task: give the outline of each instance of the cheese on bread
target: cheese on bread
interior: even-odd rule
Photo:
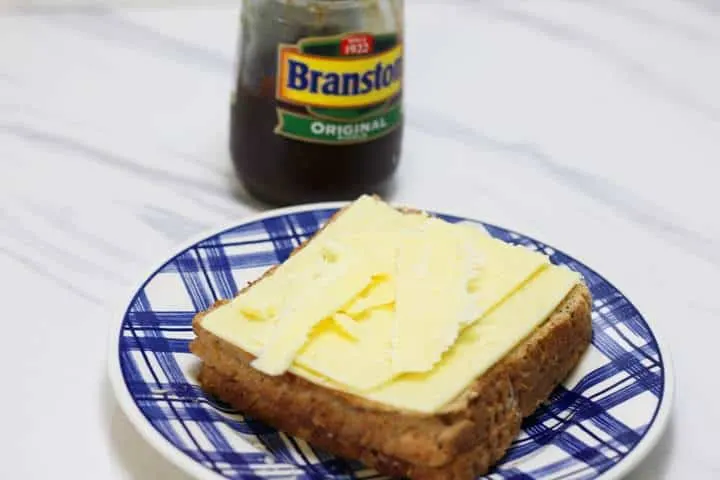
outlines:
[[[374,197],[364,196],[354,202],[280,266],[226,304],[210,312],[202,319],[202,328],[256,357],[251,366],[273,377],[290,372],[312,382],[405,410],[430,413],[442,408],[543,322],[580,280],[579,274],[553,265],[545,255],[492,238],[480,230],[415,213],[402,213]]]

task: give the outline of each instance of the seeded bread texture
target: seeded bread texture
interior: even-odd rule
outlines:
[[[592,333],[590,316],[591,308],[590,293],[584,285],[577,285],[544,323],[508,354],[466,388],[464,392],[437,413],[424,414],[396,409],[310,382],[291,373],[275,377],[265,375],[250,366],[253,356],[203,329],[202,322],[205,315],[226,302],[219,302],[206,312],[199,313],[192,322],[196,336],[189,349],[203,361],[199,377],[203,389],[248,415],[289,434],[306,440],[315,446],[340,456],[360,461],[384,474],[423,480],[467,480],[486,473],[504,454],[519,432],[522,419],[530,415],[572,371],[589,345]]]

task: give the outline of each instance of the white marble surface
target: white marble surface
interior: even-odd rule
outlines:
[[[720,423],[715,401],[720,392],[715,368],[720,330],[717,286],[720,275],[720,166],[720,4],[713,0],[408,1],[407,129],[403,159],[393,200],[481,218],[534,235],[581,258],[612,280],[634,301],[669,342],[677,370],[677,396],[670,428],[653,454],[631,477],[636,479],[717,478],[720,474],[716,436]],[[233,180],[227,148],[227,117],[237,31],[237,8],[226,5],[200,7],[25,9],[0,12],[0,260],[4,322],[1,357],[5,366],[0,478],[185,478],[142,441],[118,410],[105,379],[106,331],[116,320],[111,307],[134,281],[174,246],[200,231],[262,209],[241,193]]]

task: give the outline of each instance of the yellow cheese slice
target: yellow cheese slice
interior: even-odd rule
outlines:
[[[375,273],[372,262],[363,262],[356,258],[348,258],[328,265],[320,275],[294,289],[296,293],[284,306],[270,336],[259,357],[252,362],[253,367],[269,375],[280,375],[286,372],[292,363],[296,355],[305,344],[313,327],[323,320],[333,315],[353,298],[370,284]]]
[[[501,303],[533,275],[550,263],[546,256],[522,247],[516,247],[488,236],[481,231],[469,225],[458,226],[434,219],[423,223],[420,235],[406,235],[399,248],[396,283],[396,313],[393,345],[392,366],[396,373],[429,371],[442,355],[453,343],[462,329],[476,321],[492,308]]]
[[[294,283],[290,289],[291,294],[286,294],[271,333],[258,358],[251,363],[253,367],[269,375],[280,375],[286,372],[301,349],[307,343],[312,328],[323,320],[334,315],[363,291],[377,278],[386,277],[391,273],[396,249],[395,233],[386,231],[376,233],[364,231],[360,233],[316,239],[319,258],[310,255],[315,253],[314,249],[308,253],[301,251],[296,256],[313,260],[302,273],[302,281],[296,277],[290,277]]]
[[[375,388],[391,380],[393,375],[390,364],[390,348],[393,311],[392,307],[381,307],[368,312],[361,321],[349,320],[355,323],[353,327],[322,321],[311,331],[311,339],[303,346],[289,370],[309,381],[325,385],[332,380],[335,388],[360,392]],[[203,327],[254,356],[258,356],[273,333],[272,323],[256,321],[244,316],[227,304],[213,311],[203,322]]]
[[[545,269],[482,319],[462,332],[458,340],[431,372],[424,373],[406,374],[373,391],[363,394],[368,398],[394,407],[422,412],[434,412],[456,398],[472,381],[490,368],[543,322],[579,281],[579,275],[567,269],[555,267]]]
[[[401,226],[410,225],[417,220],[404,215],[378,199],[366,195],[359,198],[331,222],[298,252],[280,265],[273,273],[262,278],[250,288],[240,294],[231,301],[235,307],[247,317],[262,320],[275,319],[287,301],[287,294],[317,274],[323,267],[334,247],[344,243],[343,239],[354,237],[363,232],[396,232]]]
[[[580,279],[578,275],[565,269],[553,266],[540,272],[503,303],[475,324],[463,331],[455,344],[430,373],[403,375],[394,379],[385,375],[385,383],[376,371],[390,371],[389,345],[392,310],[388,308],[379,308],[380,316],[372,315],[358,325],[368,326],[359,334],[361,338],[373,339],[373,345],[356,342],[330,328],[316,332],[321,341],[316,344],[316,339],[309,343],[298,357],[297,363],[290,368],[292,372],[314,383],[338,390],[348,392],[398,408],[426,413],[437,411],[455,398],[475,379],[490,368],[544,321]],[[325,370],[331,365],[332,378],[313,369],[309,365]],[[367,386],[375,384],[375,389],[351,387],[345,383]],[[314,353],[309,363],[304,361],[308,352]],[[247,325],[254,327],[260,323],[248,321]],[[336,362],[340,354],[347,362]],[[354,380],[346,382],[350,376]],[[353,368],[346,370],[348,364]]]
[[[230,302],[213,310],[206,315],[201,322],[203,328],[229,343],[234,345],[251,354],[257,356],[267,340],[272,324],[264,321],[259,321],[243,314],[234,303]]]
[[[465,252],[463,239],[451,225],[440,220],[434,219],[427,221],[421,230],[403,236],[398,248],[396,267],[396,295],[392,350],[392,368],[395,373],[429,371],[442,355],[454,342],[458,334],[465,309],[468,259]]]
[[[543,268],[549,265],[549,257],[521,246],[515,246],[489,236],[471,225],[457,225],[463,230],[469,241],[481,251],[483,256],[483,263],[482,268],[472,281],[470,287],[471,300],[463,324],[470,324],[479,319],[491,309],[502,302],[523,284],[529,278]]]
[[[312,371],[329,379],[347,389],[360,392],[375,388],[391,380],[393,376],[390,366],[390,346],[392,322],[394,314],[392,308],[383,307],[370,311],[363,320],[355,323],[353,338],[332,328],[321,329],[313,332],[312,340],[304,346],[291,370],[295,371],[296,367]]]
[[[484,262],[475,283],[482,287],[468,298],[476,302],[471,310],[475,312],[481,309],[486,312],[503,301],[535,272],[547,264],[547,257],[520,247],[514,247],[474,231],[481,237],[471,239],[481,252]],[[335,335],[331,338],[340,338],[335,342],[323,340],[322,353],[312,362],[313,368],[318,374],[331,376],[345,388],[363,391],[386,382],[396,376],[390,363],[383,361],[374,365],[373,369],[365,369],[345,378],[337,367],[347,363],[336,361],[352,349],[352,358],[376,358],[380,353],[387,354],[380,345],[391,343],[392,329],[371,330],[346,329],[349,335]],[[233,302],[216,310],[207,316],[202,324],[207,330],[255,355],[259,355],[263,346],[272,339],[274,322],[258,321],[240,313]],[[366,244],[354,244],[351,249],[379,252],[370,236],[365,237]],[[301,350],[295,359],[295,367],[308,367],[308,360]],[[284,291],[265,289],[266,297],[258,296],[260,300],[275,298]],[[273,275],[259,282],[250,291],[258,288]],[[289,284],[286,291],[294,291],[299,285]],[[314,343],[316,339],[314,333],[307,341],[308,345]],[[410,327],[413,333],[422,334],[422,330]],[[381,280],[374,279],[374,285],[380,285]],[[303,375],[301,371],[290,368],[294,372]],[[364,317],[355,324],[365,323]],[[308,270],[312,269],[313,263],[309,262]],[[381,254],[377,253],[375,258],[382,258]],[[442,319],[449,318],[444,313]],[[324,301],[322,296],[317,301]],[[276,275],[282,272],[279,268]]]

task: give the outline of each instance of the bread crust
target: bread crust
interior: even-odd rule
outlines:
[[[190,351],[204,361],[198,378],[203,389],[246,414],[291,435],[301,438],[320,448],[343,457],[359,460],[387,475],[425,480],[467,480],[486,473],[505,453],[520,430],[522,419],[530,415],[570,373],[590,344],[592,334],[590,293],[585,285],[577,285],[546,321],[508,354],[466,388],[464,392],[439,412],[428,414],[399,410],[314,383],[290,373],[275,377],[266,375],[249,366],[253,356],[207,331],[202,326],[203,316],[227,302],[218,302],[208,311],[199,313],[192,322],[196,338],[191,342]]]

